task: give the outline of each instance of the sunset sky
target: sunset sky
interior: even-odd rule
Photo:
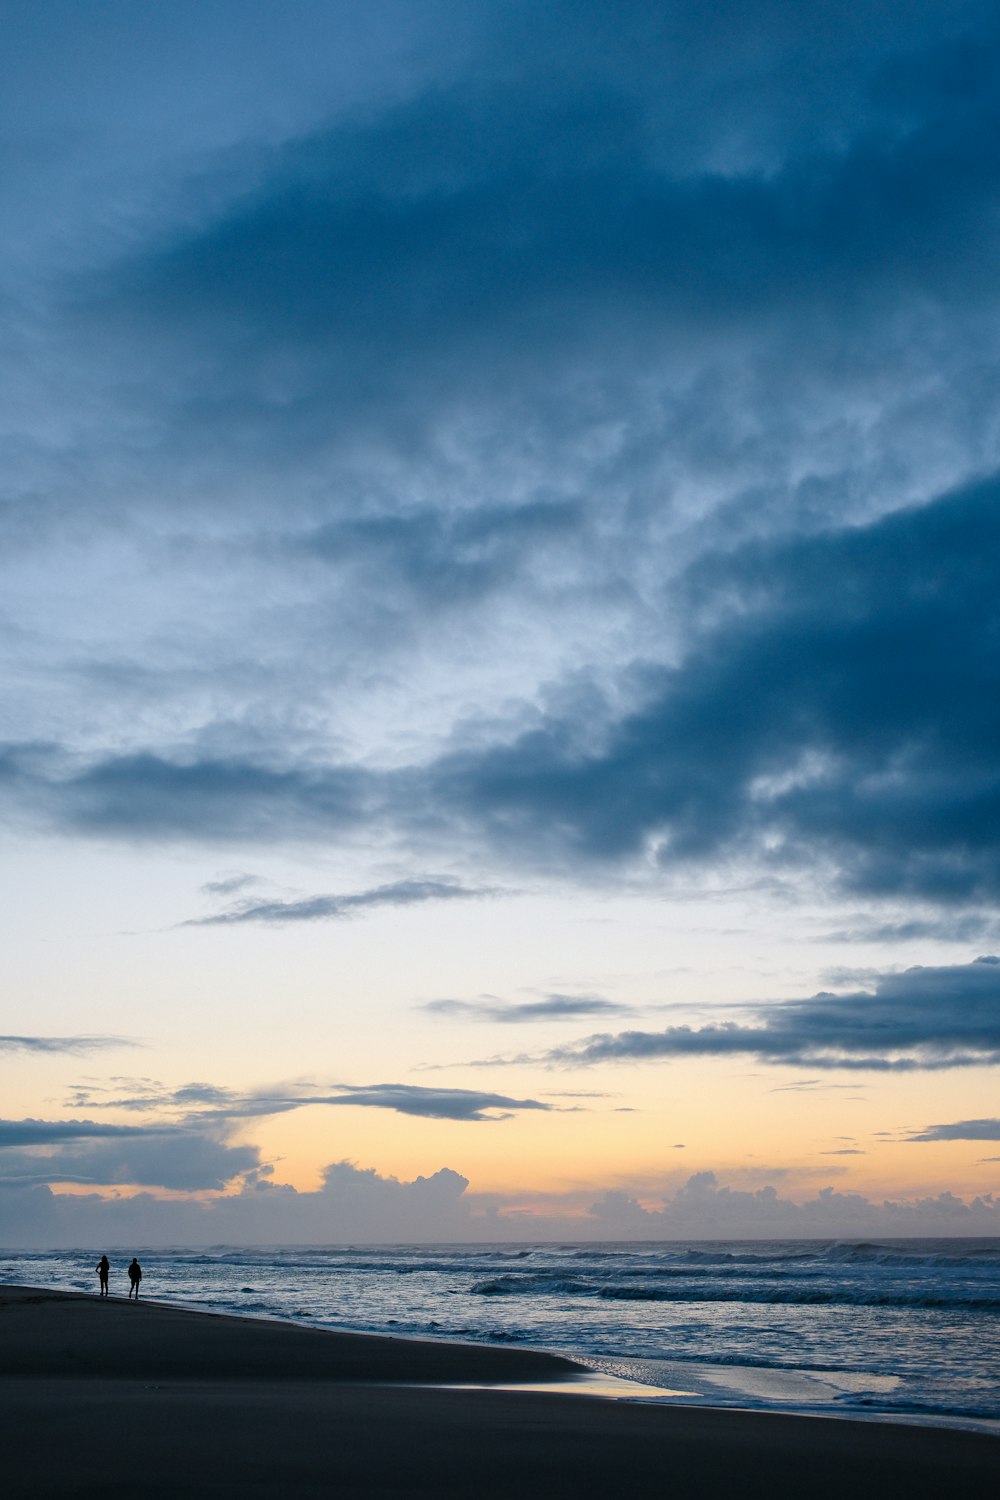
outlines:
[[[0,540],[0,875],[4,892],[0,1245],[1000,1232],[1000,13],[992,2],[546,0],[0,0]]]

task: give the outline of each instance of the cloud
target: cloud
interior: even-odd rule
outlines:
[[[237,893],[242,890],[259,883],[259,878],[250,874],[242,873],[207,882],[201,887],[203,893],[213,896],[229,896]]]
[[[1000,849],[991,833],[1000,786],[995,769],[996,724],[990,708],[1000,687],[992,639],[1000,590],[1000,486],[992,480],[934,503],[900,512],[873,524],[776,545],[756,544],[696,565],[687,581],[692,608],[710,622],[677,668],[649,672],[647,704],[610,727],[596,752],[570,720],[553,719],[501,749],[447,757],[432,770],[441,797],[449,796],[501,846],[542,842],[554,857],[607,861],[650,854],[665,870],[742,851],[773,864],[829,860],[846,889],[882,896],[908,894],[950,903],[1000,892]]]
[[[116,834],[132,838],[193,837],[198,841],[210,830],[220,839],[269,841],[322,826],[326,836],[337,829],[347,832],[362,825],[374,778],[360,767],[289,769],[250,764],[240,759],[194,758],[182,763],[172,762],[153,752],[103,760],[53,787],[56,796],[68,794],[72,824],[81,832]]]
[[[207,925],[319,922],[409,901],[464,899],[538,875],[614,889],[739,885],[858,897],[853,941],[991,944],[1000,874],[998,738],[998,157],[1000,25],[991,6],[942,4],[727,7],[724,26],[706,26],[703,4],[484,3],[362,8],[348,29],[337,7],[305,6],[296,31],[257,5],[252,27],[227,0],[188,27],[161,16],[153,58],[145,25],[62,7],[63,27],[26,17],[9,39],[10,208],[0,267],[10,340],[0,355],[4,452],[0,605],[3,677],[18,690],[17,742],[0,746],[0,814],[22,834],[125,843],[136,860],[169,842],[240,851],[234,869],[282,852],[463,873],[443,889],[359,873],[338,893],[269,901],[240,874],[215,882]],[[939,1067],[996,1059],[995,1003],[961,964],[918,977],[850,979],[851,994],[761,1004],[719,1024],[591,1039],[613,1056],[746,1055],[801,1069]],[[348,1088],[234,1092],[196,1084],[185,1090],[116,1089],[129,1119],[166,1114],[180,1128],[352,1099]],[[380,1086],[353,1095],[362,1106],[477,1120],[538,1102]],[[571,994],[451,1013],[501,1023],[616,1016],[601,998]],[[9,1039],[6,1047],[60,1051],[60,1039]],[[109,48],[130,66],[94,70]]]
[[[719,102],[720,53],[702,50],[696,85],[678,79],[676,112],[666,111],[650,83],[648,49],[671,75],[693,72],[690,51],[680,64],[676,40],[639,19],[601,55],[581,16],[562,11],[558,67],[546,75],[488,50],[461,79],[284,142],[223,183],[204,210],[134,251],[89,290],[111,348],[126,334],[129,359],[179,404],[179,366],[194,374],[211,405],[199,424],[196,402],[184,403],[189,444],[216,423],[272,462],[298,439],[306,449],[378,442],[418,456],[446,412],[514,402],[518,380],[551,404],[580,367],[657,369],[674,339],[686,346],[808,320],[798,339],[830,337],[829,319],[879,326],[910,311],[918,297],[976,301],[988,284],[986,246],[995,240],[981,203],[994,181],[994,163],[982,144],[996,123],[997,101],[988,76],[969,67],[963,110],[936,96],[926,75],[902,82],[901,39],[867,37],[861,86],[841,57],[837,83],[853,100],[825,135],[785,133],[778,120],[791,101],[771,96],[768,120],[781,141],[754,151],[763,122],[743,118],[734,150],[732,108]],[[961,47],[916,24],[906,34],[920,53],[964,61]],[[878,76],[879,63],[896,52],[896,96]],[[976,43],[988,56],[996,49],[995,30],[980,23]],[[144,334],[157,352],[155,364],[135,346]],[[851,300],[859,282],[867,292],[863,310]],[[749,43],[757,72],[762,38]],[[814,66],[823,45],[811,34]]]
[[[119,1078],[112,1081],[114,1086],[90,1084],[75,1086],[66,1102],[66,1108],[117,1109],[138,1112],[189,1110],[196,1107],[221,1110],[239,1100],[240,1096],[230,1089],[203,1082],[192,1082],[176,1088],[167,1088],[156,1080]]]
[[[602,720],[590,695],[571,713],[542,714],[535,727],[508,740],[449,750],[423,764],[380,770],[358,764],[258,764],[238,755],[168,759],[158,752],[106,757],[80,769],[36,748],[8,750],[19,806],[44,810],[61,826],[92,834],[267,841],[373,833],[458,851],[486,848],[495,859],[584,873],[652,862],[667,874],[738,856],[772,869],[828,868],[846,891],[955,905],[1000,893],[995,724],[990,706],[1000,695],[1000,668],[990,647],[1000,591],[1000,486],[994,479],[872,523],[779,543],[753,543],[694,565],[685,586],[695,624],[680,663],[640,672],[642,705],[618,717],[608,703]],[[430,889],[403,882],[351,898],[320,897],[303,905],[249,901],[236,909],[232,921],[296,920],[339,914],[339,903],[422,898]]]
[[[648,1238],[694,1238],[847,1237],[853,1235],[953,1235],[993,1233],[1000,1218],[1000,1201],[989,1194],[965,1200],[948,1191],[922,1198],[873,1201],[861,1194],[840,1192],[824,1186],[814,1197],[799,1201],[781,1196],[772,1184],[751,1191],[722,1184],[712,1170],[694,1174],[660,1209],[648,1209],[623,1192],[609,1192],[595,1202],[590,1212],[598,1224],[604,1224],[609,1237]]]
[[[593,1036],[572,1046],[552,1049],[536,1060],[582,1066],[607,1061],[637,1061],[676,1057],[751,1055],[771,1065],[868,1071],[912,1071],[1000,1063],[1000,958],[982,957],[967,965],[915,968],[883,975],[873,989],[844,994],[821,993],[805,999],[746,1007],[757,1014],[756,1024],[722,1023],[699,1027],[673,1026],[659,1032],[632,1031]]]
[[[204,917],[189,919],[181,926],[225,926],[255,923],[278,925],[297,922],[338,919],[369,908],[385,906],[398,907],[436,901],[477,899],[496,893],[486,888],[467,888],[455,882],[430,879],[408,879],[345,895],[321,895],[294,900],[244,900],[228,911]]]
[[[59,1183],[123,1184],[187,1191],[219,1190],[232,1181],[268,1172],[257,1147],[231,1144],[229,1138],[241,1122],[310,1107],[350,1107],[382,1109],[417,1118],[473,1123],[503,1121],[524,1110],[547,1111],[560,1107],[542,1101],[477,1090],[421,1087],[401,1084],[337,1085],[332,1091],[301,1087],[297,1092],[273,1090],[244,1095],[206,1083],[193,1083],[171,1090],[151,1080],[133,1080],[130,1093],[108,1088],[75,1090],[73,1100],[76,1107],[95,1107],[155,1115],[149,1123],[125,1124],[82,1119],[56,1120],[0,1120],[0,1184]]]
[[[367,1085],[339,1085],[343,1093],[302,1102],[379,1108],[419,1117],[463,1121],[503,1120],[520,1110],[551,1110],[554,1106],[532,1099],[517,1099],[498,1094],[462,1089],[440,1089],[398,1084]]]
[[[864,984],[876,982],[881,978],[882,971],[878,968],[870,965],[836,965],[822,970],[820,977],[824,984],[839,988],[846,986],[856,987]]]
[[[113,1035],[86,1034],[66,1037],[11,1035],[0,1035],[0,1052],[8,1051],[47,1054],[63,1054],[79,1055],[120,1047],[134,1047],[140,1045],[135,1039]]]
[[[569,1019],[598,1014],[629,1012],[630,1008],[596,995],[571,995],[552,993],[536,1001],[512,1002],[492,997],[484,997],[475,1001],[440,999],[424,1003],[420,1008],[426,1012],[455,1018],[498,1022],[508,1024]]]
[[[0,1181],[0,1239],[8,1246],[43,1243],[51,1246],[99,1243],[203,1245],[222,1242],[237,1244],[408,1243],[463,1239],[469,1234],[470,1210],[465,1196],[468,1180],[448,1167],[406,1183],[341,1161],[326,1168],[322,1187],[317,1192],[299,1192],[290,1187],[272,1185],[264,1174],[246,1173],[241,1192],[189,1203],[176,1198],[165,1201],[146,1192],[116,1199],[92,1195],[54,1196],[46,1187]]]
[[[958,1140],[1000,1140],[1000,1119],[979,1119],[954,1122],[949,1124],[940,1124],[928,1127],[924,1131],[906,1136],[907,1140],[921,1142]]]
[[[0,1184],[43,1183],[143,1184],[178,1191],[220,1190],[228,1181],[260,1168],[260,1156],[256,1147],[227,1145],[214,1131],[180,1127],[173,1123],[133,1126],[83,1120],[53,1121],[30,1119],[0,1121]]]
[[[853,926],[824,934],[821,940],[854,943],[901,943],[928,940],[967,944],[994,940],[1000,931],[1000,925],[994,916],[969,912],[950,911],[939,917],[914,917],[909,919],[879,922],[860,922]]]
[[[51,212],[61,257],[22,255],[11,283],[23,298],[16,356],[17,465],[4,522],[40,566],[9,604],[14,665],[39,684],[23,739],[0,757],[11,812],[83,836],[218,843],[383,842],[590,877],[653,864],[686,880],[707,863],[734,858],[836,875],[845,890],[955,905],[997,894],[995,735],[996,482],[990,372],[995,362],[996,19],[977,10],[961,37],[934,5],[887,28],[878,6],[807,25],[731,16],[723,44],[683,5],[666,20],[637,5],[612,26],[590,5],[545,16],[490,6],[460,29],[476,65],[433,42],[433,85],[414,60],[408,86],[363,88],[364,106],[275,110],[250,87],[218,153],[215,133],[173,158],[164,125],[128,145],[159,152],[133,179],[165,186],[140,208],[109,162],[92,219]],[[299,903],[243,902],[228,919],[263,923],[339,916],[336,895]],[[68,130],[46,138],[68,182],[77,174]],[[80,730],[80,695],[99,705]]]
[[[170,1127],[142,1127],[112,1124],[84,1120],[50,1121],[29,1118],[24,1120],[0,1120],[0,1149],[12,1146],[37,1145],[46,1145],[63,1141],[107,1137],[148,1137],[151,1133],[160,1134]]]
[[[769,1183],[751,1190],[724,1184],[711,1170],[694,1174],[681,1187],[663,1194],[661,1207],[647,1207],[620,1190],[546,1196],[468,1193],[468,1180],[448,1167],[406,1183],[344,1161],[327,1167],[321,1189],[310,1193],[272,1184],[261,1174],[247,1173],[241,1191],[194,1202],[158,1199],[147,1193],[114,1199],[92,1195],[55,1196],[45,1187],[0,1180],[0,1241],[11,1248],[41,1244],[57,1247],[93,1244],[200,1245],[224,1243],[246,1245],[562,1241],[621,1239],[806,1238],[996,1234],[1000,1202],[988,1193],[967,1200],[947,1191],[932,1197],[876,1200],[826,1187],[810,1198],[787,1198]]]
[[[346,1106],[378,1108],[418,1117],[470,1122],[508,1119],[518,1110],[550,1110],[556,1107],[534,1099],[519,1099],[485,1091],[397,1084],[310,1086],[262,1089],[246,1094],[204,1083],[192,1083],[173,1090],[156,1083],[145,1083],[124,1096],[112,1090],[77,1089],[71,1097],[71,1107],[115,1108],[144,1113],[158,1111],[184,1127],[211,1127],[213,1122],[238,1121],[287,1113],[307,1107]],[[109,1133],[128,1131],[129,1127],[109,1127]],[[57,1132],[64,1127],[58,1124],[51,1127]]]
[[[513,576],[539,562],[539,554],[575,542],[585,514],[581,502],[574,500],[538,500],[505,506],[483,505],[456,514],[429,507],[401,515],[390,512],[366,517],[344,517],[288,538],[288,547],[339,571],[348,559],[355,588],[392,588],[397,609],[409,605],[437,615],[457,606],[479,601],[491,591],[508,586]]]

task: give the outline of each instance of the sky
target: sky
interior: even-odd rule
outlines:
[[[0,1060],[0,1245],[68,1245],[1000,1234],[1000,13],[974,0],[718,0],[550,0],[170,0],[0,0],[0,863],[4,957]]]

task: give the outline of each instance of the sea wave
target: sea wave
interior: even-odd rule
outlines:
[[[771,1286],[730,1286],[704,1287],[686,1290],[677,1286],[643,1287],[621,1285],[596,1288],[592,1293],[602,1300],[619,1301],[744,1303],[748,1304],[831,1305],[870,1307],[965,1309],[983,1312],[1000,1312],[1000,1297],[942,1293],[921,1290],[884,1292],[874,1289]]]
[[[730,1282],[699,1280],[685,1284],[672,1281],[658,1285],[647,1282],[599,1282],[553,1275],[510,1275],[475,1281],[469,1290],[474,1296],[496,1298],[571,1296],[616,1302],[823,1305],[927,1309],[960,1309],[985,1313],[1000,1313],[1000,1298],[993,1289],[980,1294],[974,1291],[921,1285],[913,1287],[847,1284],[836,1285]]]
[[[544,1347],[583,1360],[680,1364],[692,1369],[691,1389],[701,1389],[695,1366],[816,1371],[818,1398],[851,1411],[1000,1414],[1000,1240],[879,1240],[846,1237],[821,1241],[635,1242],[630,1244],[252,1247],[178,1247],[168,1250],[108,1246],[118,1291],[127,1257],[136,1251],[145,1268],[144,1292],[171,1305],[412,1338],[445,1337]],[[93,1247],[54,1252],[2,1252],[0,1280],[96,1292]],[[823,1387],[822,1372],[849,1371],[858,1388],[836,1396],[836,1380]],[[757,1400],[742,1377],[733,1381],[732,1404]],[[793,1383],[777,1381],[761,1402],[779,1404]],[[684,1379],[664,1368],[661,1385],[687,1390]]]
[[[584,1282],[567,1278],[548,1276],[531,1277],[527,1276],[501,1276],[473,1283],[470,1289],[473,1295],[492,1297],[514,1296],[529,1294],[540,1294],[587,1295],[592,1289]]]

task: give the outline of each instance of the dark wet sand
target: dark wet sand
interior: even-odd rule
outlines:
[[[673,1500],[782,1500],[803,1495],[804,1500],[921,1500],[956,1495],[962,1500],[995,1499],[1000,1478],[1000,1439],[975,1433],[758,1413],[634,1405],[587,1396],[504,1391],[503,1382],[573,1380],[569,1362],[527,1350],[415,1342],[326,1332],[91,1296],[0,1286],[0,1491],[12,1500],[218,1497],[352,1497],[425,1496],[445,1500],[501,1500],[669,1497]],[[435,1388],[434,1382],[488,1383],[495,1388],[457,1391]]]

